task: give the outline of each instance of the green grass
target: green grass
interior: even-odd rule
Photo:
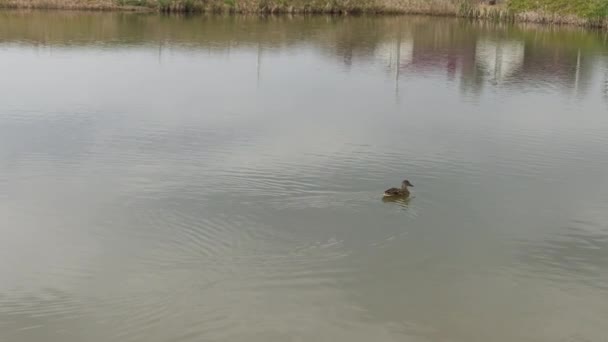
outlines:
[[[146,0],[116,0],[117,4],[120,6],[140,6],[144,7],[148,6],[148,1]]]
[[[608,0],[509,0],[508,5],[510,9],[517,12],[536,11],[540,11],[558,15],[574,15],[589,19],[603,19],[608,17]]]

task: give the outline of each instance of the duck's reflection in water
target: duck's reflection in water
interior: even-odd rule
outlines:
[[[407,209],[408,208],[411,201],[411,197],[403,196],[385,196],[382,198],[382,202],[386,203],[390,203],[398,205],[405,209]]]

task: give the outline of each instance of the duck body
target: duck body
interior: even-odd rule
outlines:
[[[387,197],[406,197],[410,195],[410,191],[409,191],[408,187],[413,187],[413,186],[408,180],[404,180],[402,183],[402,187],[400,188],[391,188],[384,191],[384,196]]]
[[[410,193],[408,189],[392,188],[391,188],[384,191],[384,196],[387,197],[405,196],[409,196]]]

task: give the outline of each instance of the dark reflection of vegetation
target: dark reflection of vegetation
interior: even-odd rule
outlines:
[[[261,51],[265,48],[284,47],[306,44],[347,66],[386,59],[387,71],[392,73],[397,85],[400,77],[408,74],[445,73],[449,79],[460,79],[460,87],[464,92],[479,93],[486,82],[496,84],[502,82],[520,84],[532,79],[552,82],[574,89],[580,94],[585,92],[592,75],[595,61],[606,49],[606,40],[603,32],[571,28],[477,22],[450,18],[396,17],[266,16],[179,16],[125,13],[39,12],[16,12],[0,12],[0,42],[21,42],[32,44],[71,46],[98,45],[124,46],[153,45],[161,48],[168,45],[221,51],[244,47]]]
[[[608,102],[608,66],[605,67],[604,78],[604,87],[603,91],[604,93],[604,97]]]

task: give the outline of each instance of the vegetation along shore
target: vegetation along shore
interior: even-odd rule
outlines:
[[[171,13],[217,12],[226,13],[256,13],[265,14],[292,13],[359,14],[363,13],[378,14],[416,14],[454,16],[501,21],[516,21],[555,24],[570,24],[582,26],[608,27],[608,0],[0,0],[0,8],[39,9],[152,11]]]

